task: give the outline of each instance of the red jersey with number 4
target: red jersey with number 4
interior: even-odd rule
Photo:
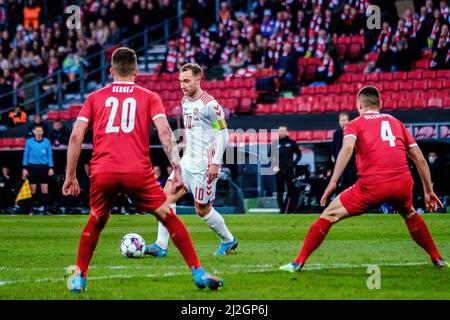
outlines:
[[[132,82],[114,82],[88,95],[86,100],[76,120],[88,122],[93,127],[93,153],[91,163],[91,174],[106,173],[132,173],[136,174],[149,173],[152,168],[149,155],[149,132],[152,121],[165,115],[165,111],[159,95],[137,85]]]
[[[356,138],[356,162],[358,177],[363,183],[369,183],[374,184],[388,182],[411,176],[407,160],[406,152],[409,148],[417,146],[417,144],[403,123],[390,115],[371,111],[365,113],[348,123],[344,130],[344,138],[348,136],[352,136]]]

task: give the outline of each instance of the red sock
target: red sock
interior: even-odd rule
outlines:
[[[161,221],[165,226],[168,230],[171,238],[173,242],[176,246],[182,255],[185,261],[189,268],[193,267],[198,268],[200,267],[200,263],[195,250],[190,236],[185,226],[181,220],[175,215],[172,209],[170,209],[170,213]]]
[[[442,259],[434,242],[426,224],[422,218],[419,214],[416,213],[410,217],[411,218],[404,220],[412,237],[418,245],[420,245],[429,255],[433,262],[438,259]]]
[[[89,264],[91,260],[93,253],[95,249],[101,232],[109,218],[109,214],[104,220],[99,220],[91,215],[88,221],[83,229],[80,239],[77,258],[77,265],[81,270],[84,276],[86,276]]]
[[[312,252],[319,247],[322,242],[325,238],[328,232],[331,227],[331,222],[328,220],[323,218],[319,218],[312,224],[306,236],[301,249],[297,257],[293,262],[300,263],[304,263]]]

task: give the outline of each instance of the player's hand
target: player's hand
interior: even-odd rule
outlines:
[[[22,179],[25,180],[29,174],[27,169],[23,169],[22,172]]]
[[[324,192],[320,201],[320,205],[323,207],[325,207],[328,199],[335,190],[337,186],[336,182],[334,182],[330,181],[327,187]]]
[[[55,175],[54,174],[54,171],[51,167],[48,171],[48,175],[51,176]]]
[[[66,177],[66,179],[62,188],[62,192],[64,196],[70,196],[68,195],[74,196],[78,196],[80,193],[80,188],[79,183],[76,177]]]
[[[208,171],[207,177],[209,181],[213,181],[214,180],[219,177],[218,176],[220,167],[220,165],[211,163],[209,166]]]
[[[178,192],[183,186],[183,183],[181,173],[181,168],[179,167],[173,167],[174,176],[172,180],[172,186],[173,184],[172,190],[172,194],[174,194]]]
[[[274,173],[278,173],[280,170],[281,169],[277,166],[274,166],[273,169]]]
[[[438,206],[444,207],[442,203],[436,194],[432,191],[430,192],[425,192],[424,196],[425,204],[427,212],[432,212],[437,210]]]

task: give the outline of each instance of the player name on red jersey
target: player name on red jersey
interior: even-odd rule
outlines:
[[[134,88],[134,86],[112,86],[112,92],[117,93],[129,93],[133,92]]]

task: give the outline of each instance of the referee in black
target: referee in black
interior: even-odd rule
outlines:
[[[279,140],[278,138],[278,145],[272,145],[271,156],[273,165],[275,164],[273,169],[276,174],[277,198],[278,205],[280,209],[280,213],[286,213],[290,210],[295,209],[291,203],[291,199],[294,191],[294,183],[293,181],[296,177],[296,166],[300,163],[302,155],[299,147],[296,142],[289,138],[287,126],[280,126],[278,129]],[[287,195],[286,199],[283,199],[283,195],[285,190],[285,185],[287,185]],[[276,157],[276,153],[272,152],[273,148],[278,148],[278,160]]]
[[[47,214],[48,198],[48,186],[49,176],[53,176],[54,172],[53,167],[52,147],[50,141],[46,138],[43,137],[44,133],[44,128],[40,125],[36,125],[33,131],[34,137],[27,139],[25,147],[22,165],[23,165],[22,176],[24,180],[29,177],[31,191],[34,201],[36,201],[36,188],[39,183],[41,190],[41,204],[43,205],[44,209],[43,213]],[[31,208],[32,210],[32,204],[30,210],[30,215],[32,215]]]

